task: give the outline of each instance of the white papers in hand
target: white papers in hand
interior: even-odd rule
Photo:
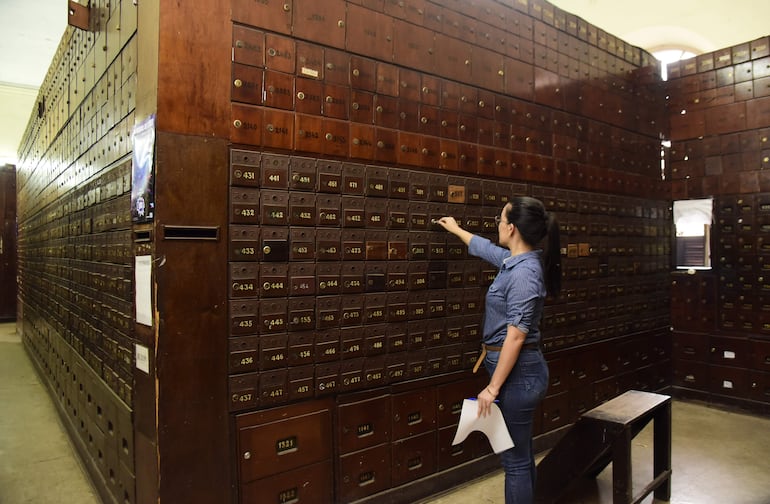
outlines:
[[[478,416],[478,405],[475,399],[465,399],[462,407],[461,414],[457,430],[452,445],[458,444],[465,440],[468,435],[473,431],[479,431],[486,435],[494,452],[498,454],[514,446],[501,412],[497,404],[493,403],[490,409],[490,413],[484,417]]]

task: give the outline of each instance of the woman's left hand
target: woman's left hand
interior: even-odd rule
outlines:
[[[490,413],[492,404],[496,398],[489,389],[489,387],[486,387],[477,395],[478,411],[477,415],[480,417],[486,417]]]

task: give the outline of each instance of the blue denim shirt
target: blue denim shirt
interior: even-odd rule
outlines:
[[[500,247],[485,238],[474,235],[470,241],[468,250],[470,254],[481,258],[498,268],[499,272],[486,294],[485,316],[483,328],[483,343],[493,346],[501,346],[507,334],[507,325],[513,325],[526,334],[525,344],[540,342],[539,325],[542,315],[546,295],[540,249],[513,256],[508,249]]]

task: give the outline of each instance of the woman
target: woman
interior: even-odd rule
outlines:
[[[477,256],[499,268],[498,275],[488,289],[486,297],[482,352],[477,369],[482,359],[490,376],[489,384],[477,395],[478,414],[486,417],[493,402],[498,402],[515,446],[500,455],[505,474],[505,504],[530,504],[534,501],[535,469],[534,454],[532,448],[532,426],[534,411],[545,395],[548,385],[548,367],[540,348],[539,326],[546,294],[557,295],[561,286],[559,230],[553,215],[549,214],[539,200],[529,197],[514,197],[502,210],[497,218],[499,247],[489,240],[462,229],[453,217],[443,217],[437,222],[444,228],[461,239],[468,247],[469,254]],[[547,235],[548,241],[544,252],[535,248]]]

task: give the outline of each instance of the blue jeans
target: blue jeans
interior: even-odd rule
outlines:
[[[532,432],[533,418],[536,407],[545,396],[549,381],[549,373],[546,361],[542,353],[535,349],[522,350],[513,369],[500,390],[498,397],[499,405],[515,446],[500,454],[501,461],[505,474],[505,504],[533,504],[534,494],[536,471],[532,442]],[[485,361],[485,366],[491,376],[494,371],[499,353],[489,352]]]

